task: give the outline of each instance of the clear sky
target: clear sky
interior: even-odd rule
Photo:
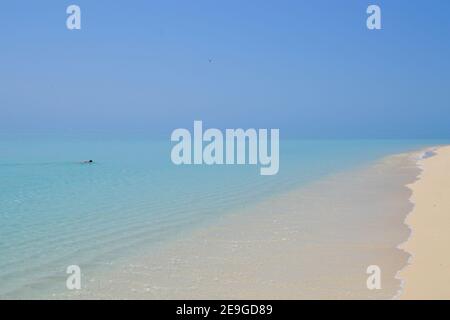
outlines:
[[[245,0],[121,1],[117,0],[29,1],[2,1],[0,8],[0,130],[4,132],[34,131],[71,132],[101,131],[114,133],[143,132],[156,136],[168,137],[174,128],[192,126],[194,120],[203,120],[206,127],[233,128],[280,128],[281,137],[314,138],[450,138],[450,0],[329,0],[291,1]],[[382,31],[371,31],[366,28],[366,9],[369,4],[379,4],[382,10]],[[66,30],[66,7],[71,4],[80,5],[82,12],[82,29],[77,31]]]

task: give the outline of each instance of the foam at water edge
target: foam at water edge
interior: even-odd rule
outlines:
[[[396,279],[400,280],[400,287],[396,294],[391,298],[394,300],[399,299],[403,292],[404,291],[405,281],[404,279],[400,277],[400,273],[412,263],[413,259],[413,253],[407,251],[403,248],[407,242],[408,243],[411,238],[413,234],[413,230],[407,222],[407,220],[411,213],[413,212],[415,204],[412,198],[412,194],[408,201],[413,205],[413,209],[405,216],[404,222],[405,226],[409,229],[409,235],[407,239],[403,242],[399,244],[396,248],[410,255],[405,266],[401,269],[397,271],[395,278]],[[441,147],[439,146],[435,146],[416,153],[411,154],[411,159],[414,160],[417,167],[420,171],[416,178],[414,182],[406,185],[406,187],[412,191],[412,185],[413,185],[422,178],[423,171],[424,167],[423,164],[423,160],[425,160],[436,155],[436,151]]]

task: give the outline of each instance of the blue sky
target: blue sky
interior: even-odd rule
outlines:
[[[203,120],[206,127],[233,128],[280,128],[282,137],[303,138],[450,138],[450,0],[381,1],[377,0],[249,1],[222,0],[162,1],[23,1],[2,2],[0,13],[0,127],[3,132],[35,132],[47,131],[65,133],[100,131],[118,135],[133,132],[168,137],[174,128],[192,126],[194,120]],[[379,4],[382,10],[382,31],[369,31],[366,27],[366,9],[369,4]],[[82,31],[66,30],[66,7],[71,4],[80,5],[82,12]]]

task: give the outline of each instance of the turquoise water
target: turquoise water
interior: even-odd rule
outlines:
[[[413,150],[443,142],[437,141],[280,141],[280,170],[277,176],[260,176],[258,166],[174,166],[170,160],[170,142],[136,139],[15,138],[0,140],[0,297],[48,297],[49,292],[57,294],[65,289],[66,267],[73,264],[79,265],[84,273],[92,275],[106,266],[126,260],[127,256],[139,253],[143,249],[149,250],[175,237],[180,237],[192,228],[205,226],[234,208],[253,203],[267,196],[297,187],[329,174],[361,165],[389,154]],[[88,165],[79,162],[88,159],[94,159],[96,164]]]

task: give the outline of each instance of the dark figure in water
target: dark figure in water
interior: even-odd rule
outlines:
[[[92,164],[93,162],[93,160],[86,160],[81,163],[85,164]]]

